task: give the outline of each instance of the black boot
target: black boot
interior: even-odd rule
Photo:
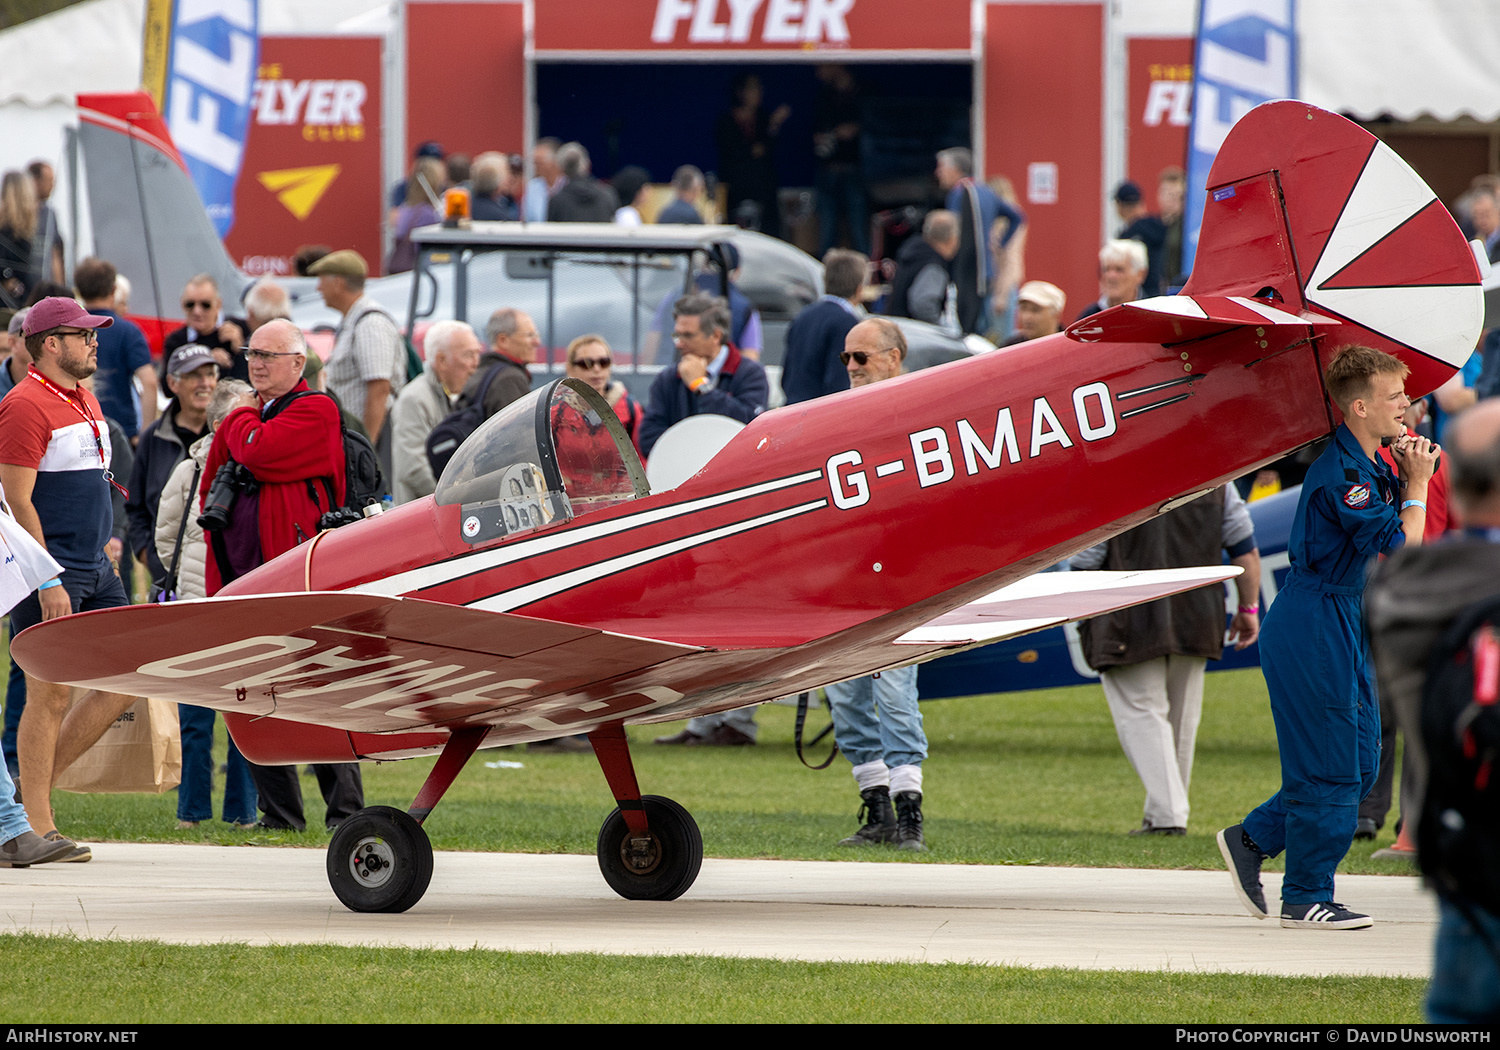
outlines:
[[[927,852],[922,829],[921,793],[914,791],[903,791],[894,796],[897,824],[893,841],[899,850]]]
[[[897,821],[887,786],[879,786],[861,791],[862,804],[858,817],[866,822],[852,835],[840,841],[839,846],[862,846],[878,844],[887,844],[893,841],[897,831]]]

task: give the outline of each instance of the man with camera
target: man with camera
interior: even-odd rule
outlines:
[[[206,564],[206,592],[211,596],[234,578],[314,537],[321,517],[345,502],[345,455],[337,403],[326,395],[294,396],[310,390],[301,377],[308,352],[301,331],[288,320],[272,320],[253,332],[247,352],[253,396],[246,395],[217,428],[202,482],[205,533],[211,552]],[[295,767],[253,767],[266,827],[303,829],[302,800]],[[330,827],[364,805],[358,765],[314,766],[328,806],[327,821]]]

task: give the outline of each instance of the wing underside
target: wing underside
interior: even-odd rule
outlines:
[[[45,680],[211,707],[223,711],[321,725],[351,732],[388,733],[457,725],[524,723],[548,713],[575,721],[608,717],[679,698],[679,693],[650,686],[650,668],[703,649],[518,615],[487,612],[420,600],[346,593],[305,593],[222,598],[105,610],[45,622],[17,636],[10,651],[28,672]],[[626,677],[639,685],[625,693],[611,685]]]
[[[1231,565],[1138,571],[1090,571],[1038,573],[953,610],[895,639],[897,645],[929,646],[935,644],[963,646],[996,641],[1099,615],[1237,577],[1242,570]]]

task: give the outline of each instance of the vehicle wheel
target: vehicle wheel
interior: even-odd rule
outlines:
[[[597,855],[604,879],[615,892],[629,900],[675,900],[691,887],[701,868],[703,849],[701,834],[691,815],[675,801],[661,796],[643,796],[642,800],[649,827],[643,838],[633,838],[618,806],[604,821],[598,838]]]
[[[345,906],[356,912],[404,912],[421,899],[429,885],[433,869],[433,855],[429,839],[419,823],[405,812],[391,807],[378,806],[362,809],[344,820],[335,830],[327,854],[327,871],[332,891]]]

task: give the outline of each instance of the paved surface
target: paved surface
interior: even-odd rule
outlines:
[[[639,954],[705,954],[792,959],[957,962],[1119,969],[1426,976],[1430,972],[1436,908],[1414,877],[1341,876],[1338,891],[1345,903],[1376,916],[1376,927],[1362,931],[1284,931],[1273,921],[1254,921],[1240,907],[1223,872],[706,859],[696,885],[676,903],[632,902],[616,897],[601,880],[594,857],[438,852],[430,891],[411,911],[400,915],[354,914],[338,903],[327,886],[321,850],[185,845],[100,844],[89,864],[0,871],[0,906],[5,928],[95,938],[154,938],[172,942],[333,943]],[[1267,898],[1276,899],[1280,876],[1267,874]]]

